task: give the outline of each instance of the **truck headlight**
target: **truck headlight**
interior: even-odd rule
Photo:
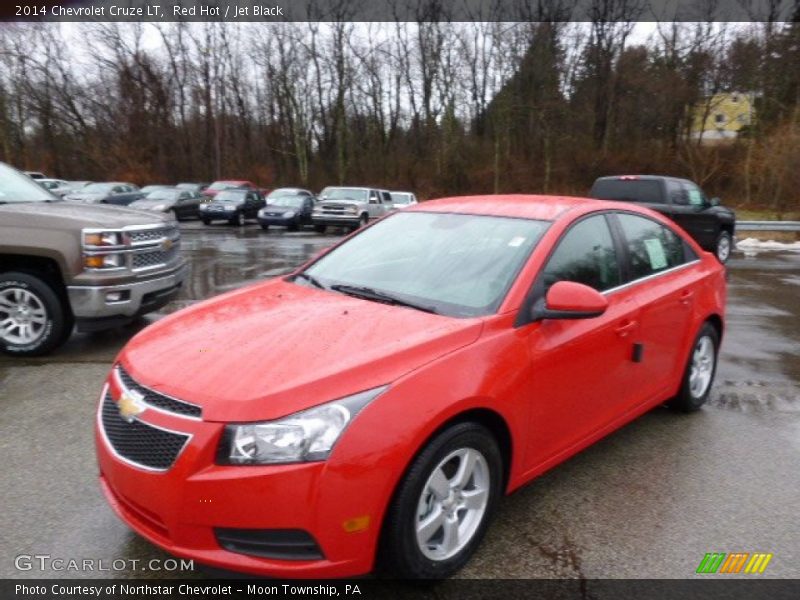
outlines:
[[[365,406],[386,390],[388,386],[382,386],[296,413],[275,421],[227,425],[220,443],[217,464],[238,465],[274,464],[319,461],[327,459],[337,441],[348,425]]]
[[[84,246],[98,247],[121,246],[124,242],[121,232],[83,232],[83,242]]]
[[[88,268],[97,269],[101,269],[120,268],[124,266],[124,255],[117,253],[113,254],[91,255],[84,255],[84,266]]]
[[[358,211],[357,207],[348,207],[345,211],[351,214],[356,214]]]

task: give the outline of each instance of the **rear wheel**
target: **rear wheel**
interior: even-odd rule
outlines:
[[[724,231],[719,234],[716,242],[715,251],[717,257],[720,262],[724,264],[729,259],[733,245],[731,236],[728,232]]]
[[[9,354],[20,356],[34,356],[47,353],[65,341],[71,332],[73,324],[73,318],[50,285],[44,280],[30,274],[18,272],[11,272],[0,275],[0,349]]]
[[[405,578],[447,578],[464,566],[477,548],[487,528],[501,491],[502,481],[502,459],[495,438],[483,427],[475,423],[461,423],[446,430],[433,439],[416,457],[400,485],[389,509],[381,541],[381,559],[383,566],[395,575]]]
[[[205,225],[209,225],[211,224],[211,220],[206,218],[201,218],[203,224]]]
[[[717,331],[710,323],[705,322],[697,335],[685,369],[681,387],[677,396],[668,403],[672,408],[686,412],[697,411],[706,401],[710,392],[716,369],[719,343],[719,335]]]

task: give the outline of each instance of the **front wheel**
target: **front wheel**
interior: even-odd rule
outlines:
[[[35,356],[44,354],[52,350],[65,341],[71,332],[73,323],[72,317],[49,284],[36,276],[19,272],[8,272],[0,275],[0,349],[6,353],[18,356]]]
[[[705,403],[709,395],[716,370],[719,342],[719,335],[717,331],[710,323],[706,322],[701,328],[695,339],[684,373],[680,389],[677,396],[668,402],[670,407],[686,412],[696,411]]]
[[[719,261],[724,264],[729,259],[733,245],[731,236],[728,232],[724,231],[719,234],[716,242],[715,253]]]
[[[502,483],[502,458],[494,437],[481,425],[474,423],[461,423],[446,430],[433,439],[416,457],[400,485],[389,509],[381,541],[381,561],[387,570],[402,578],[448,578],[464,566],[477,548],[487,528],[501,491]]]
[[[315,224],[313,227],[315,232],[320,233],[325,233],[327,228],[328,227],[324,224]]]
[[[362,228],[367,226],[369,222],[369,217],[367,214],[363,214],[360,218],[358,228]]]
[[[245,216],[243,212],[237,212],[229,221],[231,225],[241,226],[240,227],[245,225]]]
[[[203,224],[207,226],[211,224],[211,220],[206,218],[201,218]]]

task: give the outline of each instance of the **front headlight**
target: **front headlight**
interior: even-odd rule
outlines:
[[[124,265],[124,255],[117,253],[112,254],[94,255],[84,255],[84,265],[86,268],[97,269],[111,269],[122,268]]]
[[[287,219],[292,218],[294,217],[296,213],[293,211],[285,211],[282,216]]]
[[[217,460],[218,464],[241,465],[274,464],[319,461],[327,459],[337,441],[348,425],[365,406],[386,390],[388,386],[382,386],[297,413],[278,420],[265,422],[227,425],[221,441]]]
[[[351,214],[355,214],[358,212],[358,208],[356,207],[348,207],[345,211]]]
[[[156,211],[165,211],[166,209],[166,205],[164,204],[159,204],[154,206],[153,207],[152,205],[151,210]]]
[[[83,242],[84,246],[93,247],[98,247],[121,246],[124,242],[121,232],[83,232]]]

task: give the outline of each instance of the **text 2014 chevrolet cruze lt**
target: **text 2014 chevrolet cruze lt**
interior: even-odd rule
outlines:
[[[118,515],[137,532],[171,553],[223,568],[286,577],[351,576],[368,572],[378,563],[405,577],[446,577],[464,565],[479,544],[500,497],[665,400],[686,411],[701,407],[711,387],[721,335],[726,291],[723,266],[672,223],[646,208],[564,197],[494,196],[442,199],[395,213],[354,235],[286,277],[247,287],[182,310],[145,329],[123,349],[104,387],[97,415],[96,439],[102,489]]]

